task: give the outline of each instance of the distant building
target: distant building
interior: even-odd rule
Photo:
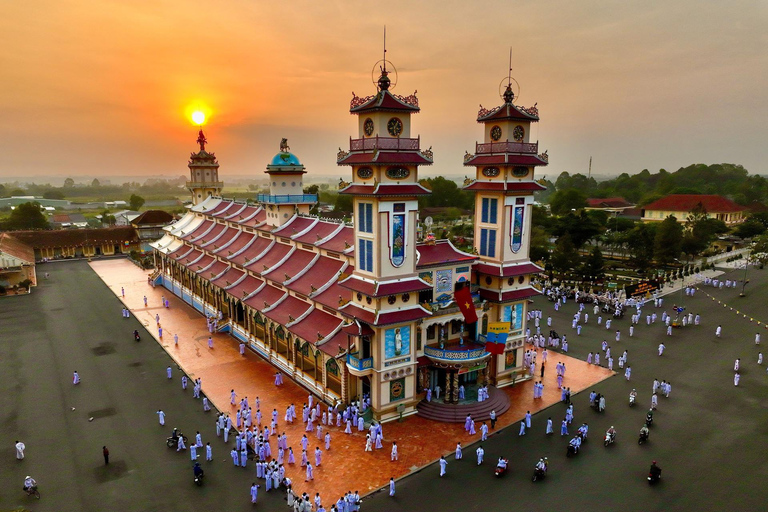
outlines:
[[[684,221],[690,212],[697,208],[703,208],[706,212],[708,217],[721,220],[730,225],[742,222],[746,211],[746,207],[739,205],[724,197],[717,195],[673,194],[646,205],[643,210],[642,220],[650,222],[662,221],[670,216],[675,216],[679,221]]]
[[[116,226],[129,226],[134,219],[140,216],[140,212],[131,210],[122,210],[114,214]]]
[[[79,228],[84,228],[88,226],[88,222],[84,215],[77,213],[71,214],[55,214],[51,216],[50,223],[53,227],[58,229]]]
[[[131,226],[136,230],[141,246],[141,252],[150,252],[154,249],[148,244],[161,238],[165,235],[164,227],[170,225],[174,220],[174,216],[167,212],[160,210],[148,210],[132,219]]]
[[[24,243],[9,233],[0,233],[0,285],[6,288],[10,288],[26,280],[30,280],[33,286],[37,284],[36,279],[34,250],[30,246]]]
[[[34,261],[83,257],[90,257],[104,255],[126,254],[133,250],[139,250],[139,241],[136,231],[133,227],[111,227],[113,228],[46,230],[14,231],[11,236],[34,249]]]
[[[70,201],[66,200],[45,199],[43,198],[32,196],[15,196],[8,198],[0,198],[0,207],[14,207],[25,203],[36,202],[45,207],[63,208],[70,205]]]
[[[627,201],[621,197],[612,197],[608,198],[591,198],[587,199],[587,205],[586,210],[598,210],[621,215],[625,210],[634,208],[635,205]]]

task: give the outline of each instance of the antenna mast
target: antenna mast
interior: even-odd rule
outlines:
[[[588,176],[588,180],[591,176],[592,158],[592,156],[591,155],[590,158],[589,163]]]
[[[386,71],[386,26],[384,26],[384,30],[383,53],[383,70]]]

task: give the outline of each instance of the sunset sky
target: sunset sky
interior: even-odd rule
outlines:
[[[562,171],[585,172],[592,155],[594,173],[605,174],[673,169],[693,163],[741,163],[752,173],[768,172],[768,94],[768,1],[733,0],[727,3],[704,0],[648,1],[606,0],[390,1],[138,0],[41,0],[4,2],[2,19],[0,119],[1,176],[66,175],[184,175],[196,135],[186,113],[195,105],[211,112],[205,133],[221,164],[220,175],[261,175],[284,136],[312,175],[345,175],[350,171],[335,167],[336,153],[356,131],[355,118],[348,113],[351,94],[372,95],[371,68],[381,58],[383,25],[387,25],[387,55],[400,72],[396,93],[407,95],[417,89],[422,110],[413,123],[424,147],[433,146],[436,163],[423,174],[465,174],[461,158],[483,134],[475,121],[479,104],[489,107],[499,104],[498,85],[506,73],[510,45],[513,53],[513,75],[521,85],[520,105],[538,104],[541,120],[533,135],[549,153],[550,164],[543,174],[553,178]]]

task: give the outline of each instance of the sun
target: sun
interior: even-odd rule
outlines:
[[[195,124],[200,126],[204,124],[206,119],[206,116],[204,112],[197,110],[198,111],[194,111],[191,115],[191,118],[194,123]]]

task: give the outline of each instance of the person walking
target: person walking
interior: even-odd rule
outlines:
[[[389,496],[391,497],[395,495],[395,482],[394,477],[392,477],[390,478],[389,487]]]
[[[159,417],[159,422],[160,426],[164,426],[165,424],[165,415],[164,411],[160,409],[160,410],[157,411],[158,419]]]
[[[444,456],[441,456],[441,457],[439,461],[440,468],[440,472],[439,477],[443,477],[446,473],[447,462]]]
[[[107,447],[105,446],[103,446],[103,450],[102,450],[105,463],[105,465],[108,465],[109,463],[109,451]]]
[[[22,442],[17,440],[15,444],[16,452],[16,459],[20,461],[24,459],[25,455],[24,456],[25,444]]]

